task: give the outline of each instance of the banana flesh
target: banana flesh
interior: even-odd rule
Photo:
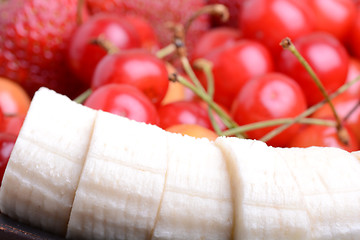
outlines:
[[[216,143],[223,151],[228,162],[233,185],[232,190],[234,194],[235,220],[235,239],[309,239],[311,227],[305,207],[303,205],[303,198],[298,187],[287,166],[284,158],[280,157],[274,149],[269,147],[264,143],[259,141],[245,140],[234,138],[217,138]]]
[[[163,130],[156,127],[132,121],[109,113],[99,112],[97,117],[87,158],[77,191],[68,227],[67,237],[75,239],[149,239],[154,225],[164,187],[167,166],[166,135]]]
[[[6,170],[0,192],[0,210],[9,216],[32,225],[60,235],[65,235],[72,204],[87,151],[96,115],[95,111],[75,103],[63,96],[46,89],[40,89],[35,95],[15,145]]]
[[[332,148],[285,149],[268,147],[264,142],[222,137],[213,142],[166,132],[155,126],[148,125],[100,111],[95,111],[72,102],[67,98],[46,89],[41,89],[35,95],[9,161],[0,190],[0,211],[13,218],[72,239],[360,239],[360,152],[351,153]]]
[[[230,239],[231,235],[233,214],[230,185],[230,180],[227,171],[226,165],[221,152],[215,145],[206,139],[197,139],[176,134],[168,134],[168,164],[167,177],[161,206],[156,226],[154,232],[153,239]]]

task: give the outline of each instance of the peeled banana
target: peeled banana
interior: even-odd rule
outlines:
[[[0,211],[18,220],[71,239],[360,239],[360,152],[349,153],[339,149],[314,147],[304,149],[296,148],[273,148],[259,141],[220,137],[214,142],[167,132],[155,126],[140,123],[105,112],[93,110],[73,102],[69,99],[43,87],[35,95],[9,161],[0,190]]]

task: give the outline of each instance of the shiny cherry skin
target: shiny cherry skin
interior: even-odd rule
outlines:
[[[247,83],[237,96],[234,101],[231,111],[234,120],[240,125],[250,124],[261,121],[272,120],[280,118],[292,118],[300,114],[306,110],[306,103],[304,94],[298,84],[292,78],[280,73],[270,73],[253,79]],[[270,140],[267,144],[274,146],[285,146],[288,141],[292,138],[297,131],[299,126],[298,125],[294,125],[282,133]],[[278,126],[268,127],[246,132],[247,136],[252,139],[260,139]]]
[[[330,33],[344,43],[349,34],[355,20],[356,14],[356,4],[351,0],[307,0],[307,4],[313,13],[315,28],[316,31],[324,31]]]
[[[356,58],[352,57],[350,57],[349,66],[346,81],[345,81],[346,83],[351,81],[360,76],[360,60]],[[347,90],[346,89],[346,93],[348,93],[360,99],[360,81],[359,81],[354,84]]]
[[[332,100],[332,102],[335,108],[337,113],[341,119],[345,122],[347,126],[352,132],[355,136],[358,142],[360,143],[360,112],[359,99],[358,97],[346,92]],[[325,119],[330,118],[334,118],[333,112],[331,110],[330,105],[326,104],[312,115],[312,117],[317,118],[323,118]]]
[[[313,21],[309,12],[309,8],[302,1],[294,0],[245,0],[243,3],[239,19],[239,25],[244,37],[257,40],[261,42],[270,49],[276,59],[282,48],[278,45],[282,39],[286,37],[289,37],[294,40],[313,31]]]
[[[289,143],[288,147],[309,147],[313,146],[326,147],[334,147],[343,149],[350,152],[359,150],[359,145],[350,129],[346,128],[348,136],[348,143],[344,144],[339,138],[335,127],[324,126],[320,125],[307,125],[302,127],[295,136]]]
[[[360,39],[360,8],[358,7],[357,9],[355,21],[352,27],[350,37],[348,38],[349,40],[349,47],[353,56],[357,58],[360,58],[360,43],[359,45]]]
[[[101,13],[91,16],[89,19],[76,29],[69,43],[68,52],[68,62],[71,69],[82,81],[88,85],[90,84],[95,67],[98,63],[107,53],[104,49],[99,46],[92,44],[91,41],[101,36],[112,43],[115,46],[120,49],[128,49],[140,47],[140,39],[135,29],[125,18],[107,13]]]
[[[147,19],[139,15],[130,15],[130,14],[125,16],[126,20],[135,28],[137,33],[138,33],[141,45],[141,49],[142,48],[146,49],[153,53],[160,49],[160,44],[158,40],[157,36],[153,28]]]
[[[209,118],[207,109],[203,105],[201,102],[193,101],[178,101],[172,103],[166,104],[158,108],[159,120],[160,118],[159,126],[164,129],[166,129],[172,126],[180,124],[196,124],[212,130],[212,126]]]
[[[96,68],[91,84],[92,89],[96,89],[104,84],[113,83],[120,83],[133,85],[140,90],[156,105],[160,104],[165,95],[169,85],[168,74],[165,63],[154,55],[144,50],[139,49],[124,51],[117,54],[110,54],[106,56],[101,60]]]
[[[133,86],[126,84],[108,84],[97,88],[99,89],[94,90],[84,103],[84,105],[97,110],[101,110],[122,116],[139,122],[143,122],[151,124],[157,124],[159,119],[156,108],[144,94],[139,90]]]
[[[317,32],[302,37],[295,41],[294,44],[297,49],[307,61],[317,75],[328,93],[331,93],[338,89],[346,80],[349,64],[349,55],[343,45],[334,37],[327,33],[321,32]],[[281,54],[278,64],[278,67],[281,71],[295,79],[302,88],[306,97],[308,105],[313,105],[324,99],[323,95],[316,85],[314,81],[299,61],[290,51],[284,50]]]
[[[231,45],[241,38],[241,34],[240,31],[234,28],[226,27],[218,27],[209,30],[202,35],[199,40],[195,43],[192,55],[193,60],[204,57],[206,55],[210,52],[219,47],[224,46]]]
[[[18,136],[22,126],[25,119],[25,115],[11,115],[9,116],[4,116],[3,122],[2,124],[0,120],[0,132],[3,132],[12,134],[16,136]]]
[[[6,167],[8,162],[17,137],[15,135],[7,133],[0,133],[0,186],[2,181]]]
[[[231,46],[219,49],[217,52],[213,52],[204,57],[213,63],[214,89],[215,87],[214,100],[226,108],[229,109],[236,95],[246,83],[248,81],[252,78],[273,71],[274,65],[270,52],[261,44],[255,41],[249,40],[240,40]],[[202,83],[206,86],[206,80],[202,74],[200,77]]]

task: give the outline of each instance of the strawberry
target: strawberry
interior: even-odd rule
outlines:
[[[121,14],[137,14],[146,18],[152,25],[154,27],[160,43],[163,46],[167,45],[172,39],[172,33],[167,29],[166,24],[168,22],[185,23],[193,13],[205,5],[205,0],[144,0],[88,0],[87,2],[92,12],[97,12],[101,11],[110,12],[115,12]],[[203,33],[207,30],[209,25],[208,18],[204,16],[202,16],[193,23],[189,30],[186,38],[188,47],[191,48],[193,44],[199,37]]]
[[[211,18],[211,22],[212,26],[221,26],[223,25],[231,27],[237,27],[238,25],[239,12],[242,4],[243,0],[207,0],[208,2],[208,4],[221,4],[225,5],[228,9],[230,14],[230,17],[228,21],[224,23],[219,21],[219,20],[220,19],[215,17]]]
[[[79,93],[81,86],[80,82],[72,76],[67,68],[66,59],[66,50],[69,39],[76,26],[77,0],[63,0],[59,1],[39,0],[10,0],[3,2],[0,6],[0,76],[9,78],[21,84],[31,96],[40,86],[45,86],[53,89],[61,93],[74,96]]]

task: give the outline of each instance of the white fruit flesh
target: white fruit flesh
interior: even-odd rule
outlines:
[[[68,227],[67,237],[75,239],[144,239],[149,238],[155,223],[155,219],[159,208],[164,187],[167,164],[166,135],[163,130],[157,127],[140,123],[107,113],[99,111],[95,126],[87,158],[76,195]]]
[[[0,206],[1,212],[6,214],[13,218],[61,235],[65,234],[67,225],[74,196],[87,152],[96,112],[73,102],[66,97],[56,94],[52,91],[45,89],[41,89],[35,95],[15,145],[6,170],[0,192]]]
[[[197,139],[176,134],[168,134],[168,158],[169,162],[165,190],[157,222],[153,236],[153,239],[230,239],[232,231],[233,213],[230,186],[230,180],[227,172],[226,165],[221,152],[214,144],[206,139]]]
[[[305,149],[296,148],[286,149],[277,149],[278,153],[285,159],[290,171],[294,177],[304,197],[304,204],[308,213],[311,225],[311,239],[359,239],[360,233],[360,165],[358,160],[352,154],[336,148],[326,148],[313,147]]]
[[[284,159],[280,157],[273,148],[269,148],[265,143],[259,141],[245,140],[234,138],[218,138],[215,143],[221,148],[228,162],[234,197],[235,219],[235,231],[234,235],[235,239],[309,239],[311,228],[306,210],[303,204],[303,198],[296,183],[287,166]]]

